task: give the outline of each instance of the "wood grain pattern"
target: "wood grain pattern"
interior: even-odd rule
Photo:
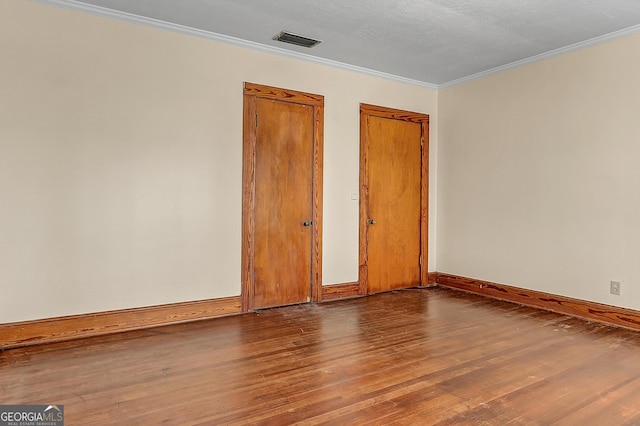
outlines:
[[[359,283],[355,282],[353,283],[337,284],[322,286],[322,301],[326,301],[349,298],[354,297],[360,296],[360,288]]]
[[[368,260],[367,256],[368,250],[368,226],[366,222],[369,214],[367,201],[370,195],[369,190],[369,183],[368,181],[370,172],[369,163],[366,146],[366,137],[368,126],[368,110],[363,108],[361,103],[360,110],[360,149],[359,154],[360,158],[359,183],[360,200],[359,207],[359,257],[358,274],[359,292],[362,296],[368,293]]]
[[[322,294],[322,252],[323,248],[322,244],[323,222],[323,176],[324,164],[323,160],[324,156],[324,98],[321,98],[314,106],[314,134],[313,157],[313,186],[312,190],[313,216],[314,225],[312,230],[313,234],[312,243],[311,269],[312,277],[311,281],[312,285],[312,302],[321,302]]]
[[[324,106],[324,97],[320,95],[274,87],[245,82],[244,85],[244,94],[247,96],[253,96],[267,99],[271,99],[291,102],[309,105],[320,106]]]
[[[558,424],[631,425],[640,423],[640,333],[440,287],[431,289],[411,289],[321,304],[307,304],[70,342],[0,351],[0,392],[3,404],[53,402],[65,405],[66,425],[197,425],[300,424],[355,425],[455,425]]]
[[[302,223],[312,223],[312,194],[313,180],[312,171],[313,131],[314,123],[313,109],[307,105],[271,99],[258,98],[256,102],[258,120],[256,142],[255,188],[254,295],[253,307],[257,309],[311,302],[311,257],[313,224],[307,227]]]
[[[422,139],[421,162],[421,217],[421,248],[422,256],[421,279],[421,286],[430,285],[428,268],[429,250],[429,187],[430,183],[429,176],[429,149],[430,144],[429,133],[429,115],[420,114],[418,118],[422,128],[421,135]]]
[[[421,285],[421,268],[420,264],[421,246],[421,124],[414,122],[384,118],[368,115],[366,142],[369,170],[368,180],[367,215],[364,219],[375,220],[375,224],[367,225],[367,270],[368,292],[373,293]]]
[[[255,167],[256,135],[256,96],[248,93],[247,83],[245,83],[245,92],[243,98],[243,161],[242,188],[242,228],[241,233],[242,237],[241,258],[241,288],[242,308],[243,312],[251,311],[254,298],[254,281],[255,215]]]
[[[98,336],[108,334],[205,319],[241,313],[241,302],[240,297],[223,298],[188,302],[112,311],[52,318],[30,321],[0,324],[0,350],[17,347],[33,345]]]
[[[369,115],[385,118],[407,121],[423,124],[424,123],[429,124],[429,116],[425,114],[402,110],[381,106],[363,103],[361,103],[360,106],[361,111]]]
[[[429,209],[428,205],[429,195],[429,115],[367,104],[361,104],[360,109],[360,199],[359,256],[359,274],[360,294],[366,294],[371,291],[368,272],[369,264],[368,254],[369,250],[369,235],[367,221],[370,217],[369,204],[372,195],[370,186],[371,168],[371,160],[369,156],[369,148],[368,134],[371,117],[380,118],[412,123],[418,123],[421,127],[420,143],[422,148],[420,152],[421,162],[420,177],[421,181],[420,218],[420,248],[422,256],[418,286],[429,286],[428,265],[428,245]],[[416,284],[408,282],[407,287]]]
[[[255,173],[256,151],[256,105],[257,99],[269,99],[311,106],[313,110],[314,127],[313,132],[313,157],[312,218],[313,222],[311,256],[311,301],[321,301],[322,295],[322,198],[324,115],[324,96],[245,82],[244,89],[243,132],[242,239],[241,283],[242,289],[242,308],[245,313],[254,310],[255,286],[255,204],[256,177]]]
[[[427,287],[433,287],[437,285],[436,280],[437,276],[437,272],[428,272],[428,275],[427,280],[428,284]]]
[[[466,291],[494,298],[576,317],[635,330],[640,330],[640,312],[633,310],[541,292],[460,276],[442,273],[437,273],[436,278],[437,285]]]

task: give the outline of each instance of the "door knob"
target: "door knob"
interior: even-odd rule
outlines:
[[[376,221],[373,219],[369,219],[368,222],[368,224],[376,224]]]
[[[304,221],[303,224],[303,226],[307,227],[312,225],[314,223],[310,221]]]

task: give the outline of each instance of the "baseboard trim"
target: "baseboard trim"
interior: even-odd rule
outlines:
[[[30,321],[0,324],[0,350],[90,337],[159,326],[212,318],[241,313],[241,297],[231,297],[162,305],[128,309],[52,318]]]
[[[437,285],[437,277],[438,273],[436,272],[428,272],[428,282],[427,287],[433,287]]]
[[[322,301],[329,301],[333,300],[349,298],[361,296],[359,283],[356,282],[352,283],[337,284],[322,286]]]
[[[630,329],[636,331],[640,331],[640,311],[592,302],[531,290],[455,275],[443,273],[436,273],[436,285],[482,295],[496,299],[512,302],[527,306],[538,308],[588,320]]]
[[[0,324],[0,350],[97,336],[114,333],[213,318],[242,313],[241,296],[119,310],[3,324]],[[489,297],[547,310],[588,320],[640,331],[640,311],[560,296],[472,278],[437,272],[429,272],[429,286],[435,285],[464,291]],[[322,302],[361,296],[358,282],[322,286]]]

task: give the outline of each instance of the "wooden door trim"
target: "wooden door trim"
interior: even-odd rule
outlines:
[[[429,163],[429,115],[368,104],[360,104],[360,215],[359,238],[359,295],[368,295],[368,237],[366,221],[369,216],[368,212],[369,196],[369,171],[367,129],[367,121],[369,116],[413,122],[421,124],[421,142],[422,146],[421,157],[421,250],[422,259],[420,273],[420,280],[421,286],[429,286],[428,269],[428,239]]]
[[[324,96],[245,82],[244,87],[243,128],[242,226],[241,294],[243,311],[248,312],[253,310],[255,283],[254,269],[255,245],[255,191],[256,131],[256,98],[272,99],[306,105],[313,107],[314,126],[313,133],[313,155],[312,218],[313,222],[311,256],[311,300],[316,303],[322,299],[322,231],[323,145],[324,115]]]

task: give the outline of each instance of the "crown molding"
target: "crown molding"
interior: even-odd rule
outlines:
[[[505,71],[521,67],[550,58],[626,36],[640,32],[640,24],[630,27],[530,57],[447,82],[438,84],[412,79],[340,62],[245,40],[209,31],[202,30],[182,25],[88,4],[75,0],[30,0],[40,3],[122,21],[146,26],[224,43],[286,57],[328,66],[362,74],[435,90],[443,89],[472,81]]]
[[[438,85],[438,89],[446,88],[475,80],[505,71],[525,66],[537,62],[578,50],[630,35],[640,32],[640,24],[617,31],[613,32],[587,40],[573,44],[547,52],[533,56],[494,68],[471,75],[454,80]]]
[[[146,26],[224,43],[286,57],[328,66],[371,76],[436,90],[438,89],[438,85],[395,75],[319,57],[261,44],[221,34],[155,19],[125,12],[88,4],[73,0],[30,0],[39,3],[94,15]]]

